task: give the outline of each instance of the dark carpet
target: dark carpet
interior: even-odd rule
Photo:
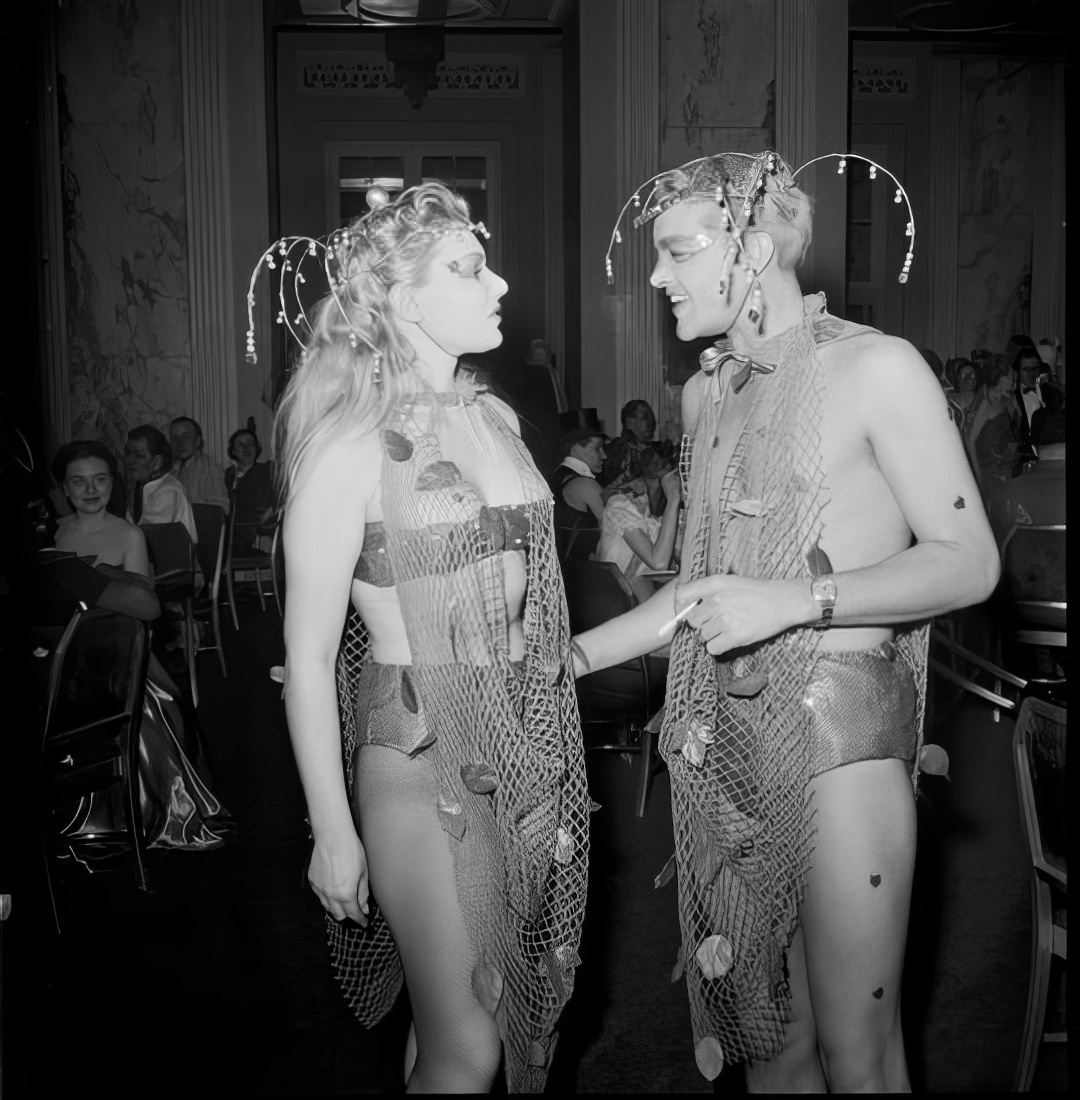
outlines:
[[[307,852],[305,809],[285,726],[279,686],[268,674],[283,658],[279,618],[245,605],[238,636],[227,626],[228,678],[223,680],[212,653],[200,656],[200,722],[217,792],[238,821],[237,837],[223,850],[205,853],[151,852],[151,895],[139,894],[126,873],[68,876],[63,899],[68,924],[60,939],[47,926],[29,828],[17,854],[22,875],[9,920],[0,924],[3,1083],[7,1096],[317,1096],[399,1091],[408,1009],[406,996],[377,1028],[365,1032],[347,1012],[329,971],[321,909],[303,880]],[[962,701],[932,735],[951,755],[951,778],[926,777],[919,803],[920,844],[905,983],[905,1028],[915,1091],[932,1093],[1006,1091],[1011,1087],[1025,1005],[1030,943],[1028,872],[1009,753],[1012,719],[995,720],[988,704]],[[694,1067],[685,987],[670,980],[678,939],[674,882],[656,890],[652,882],[672,850],[667,773],[657,774],[643,820],[633,814],[637,758],[598,752],[589,757],[590,791],[601,807],[594,815],[589,905],[575,993],[563,1016],[548,1092],[674,1093],[741,1092],[739,1072],[725,1072],[714,1087]],[[1035,1083],[1042,1091],[1065,1089],[1065,1050],[1048,1048]]]

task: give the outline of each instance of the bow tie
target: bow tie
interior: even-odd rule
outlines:
[[[750,358],[731,354],[728,358],[733,359],[737,365],[731,377],[731,385],[733,392],[738,393],[752,377],[755,373],[772,374],[776,368],[776,364],[767,364],[758,362]]]

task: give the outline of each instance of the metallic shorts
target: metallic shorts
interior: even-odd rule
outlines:
[[[431,745],[436,738],[425,724],[413,684],[411,667],[368,662],[361,671],[356,714],[357,747],[369,744],[393,748],[408,755],[412,755]]]
[[[803,701],[812,714],[811,731],[813,746],[812,774],[816,775],[842,765],[863,760],[897,758],[913,765],[917,747],[917,691],[910,669],[898,659],[896,646],[890,641],[868,650],[832,652],[819,655],[815,661]]]

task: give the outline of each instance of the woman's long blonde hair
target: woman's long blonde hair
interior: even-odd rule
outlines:
[[[337,438],[357,437],[380,426],[391,408],[426,386],[413,367],[414,351],[395,323],[389,292],[394,285],[421,286],[425,280],[433,250],[448,232],[473,230],[467,202],[440,182],[429,182],[405,190],[401,195],[351,223],[347,231],[332,240],[330,266],[339,270],[341,278],[315,309],[311,333],[275,411],[272,445],[280,500],[286,505],[302,465]]]

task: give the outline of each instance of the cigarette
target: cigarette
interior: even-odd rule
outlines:
[[[685,619],[692,610],[702,602],[701,597],[693,603],[689,605],[660,627],[658,631],[658,637],[662,638],[673,632],[680,622]]]

